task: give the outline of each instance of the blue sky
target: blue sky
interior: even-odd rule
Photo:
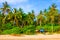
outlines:
[[[49,5],[50,7],[52,3],[55,3],[56,4],[58,9],[60,10],[60,0],[0,0],[0,7],[2,7],[2,3],[6,1],[7,1],[9,5],[13,8],[21,8],[25,11],[23,12],[31,12],[31,10],[34,10],[36,15],[38,14],[40,10],[48,9]]]

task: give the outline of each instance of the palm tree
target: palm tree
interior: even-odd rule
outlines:
[[[44,18],[44,24],[47,24],[48,20],[48,12],[46,8],[44,11],[44,16],[45,20]]]
[[[58,23],[60,26],[60,13],[58,16]]]
[[[31,12],[28,12],[28,16],[27,14],[28,20],[27,19],[29,25],[30,24],[31,24],[32,19],[31,18]]]
[[[26,17],[25,13],[24,13],[22,8],[19,8],[19,20],[21,25],[21,29],[25,24],[25,15]]]
[[[37,21],[39,22],[38,25],[39,23],[41,27],[43,19],[43,14],[41,10],[40,13],[37,17]]]
[[[12,11],[8,13],[6,19],[6,23],[9,22],[13,22],[12,18],[13,20],[13,15]]]
[[[27,16],[28,18],[27,17],[28,21],[29,22],[27,23],[32,25],[34,23],[35,15],[34,14],[34,10],[31,11],[33,12],[28,12]]]
[[[0,8],[1,12],[2,10],[3,17],[2,15],[2,19],[3,25],[5,23],[6,15],[3,14],[10,12],[8,11],[10,11],[10,7],[6,1],[4,4],[3,2],[3,8]]]
[[[3,2],[3,8],[0,8],[2,10],[3,16],[7,11],[7,14],[10,10],[10,7],[6,1],[4,4]]]
[[[35,13],[33,9],[31,13],[32,25],[34,22],[35,16],[34,12]]]
[[[18,9],[14,8],[13,19],[14,17],[13,21],[14,19],[14,25],[15,23],[18,27],[18,23],[17,14],[17,10]]]
[[[0,12],[0,26],[3,26],[1,25],[2,23],[2,14]]]
[[[55,19],[55,15],[56,17],[58,15],[58,11],[57,11],[55,3],[54,5],[53,3],[49,11],[49,17],[51,21],[50,20],[52,27],[52,33],[53,31],[53,27]]]

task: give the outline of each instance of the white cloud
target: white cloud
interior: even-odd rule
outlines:
[[[24,12],[29,12],[33,9],[33,5],[28,4],[26,5],[19,5],[15,8],[22,8]]]
[[[27,2],[29,0],[0,0],[0,3],[2,3],[6,1],[7,2],[11,4],[14,3],[18,3]]]
[[[24,12],[27,13],[27,12],[31,12],[32,10],[35,10],[37,14],[37,12],[35,6],[33,4],[28,4],[27,2],[28,2],[29,0],[0,0],[0,3],[2,3],[6,1],[11,5],[12,5],[11,7],[13,8],[22,8]],[[20,4],[26,2],[27,4]],[[17,4],[15,5],[15,4]],[[16,6],[17,5],[17,6]]]
[[[33,5],[28,5],[30,4],[23,6],[21,4],[20,8],[21,7],[25,13],[30,12],[33,10],[35,11],[35,15],[37,15],[39,11],[38,11],[37,7],[36,9]],[[19,6],[16,7],[19,8]]]
[[[12,8],[22,8],[25,12],[28,12],[32,10],[33,5],[30,5],[30,4],[25,4],[25,5],[24,4],[20,4],[26,2],[27,3],[29,0],[0,0],[0,3],[3,3],[3,2],[7,1],[9,5],[9,4],[14,6],[12,6]],[[15,5],[15,4],[17,4]],[[17,5],[17,6],[16,6]]]

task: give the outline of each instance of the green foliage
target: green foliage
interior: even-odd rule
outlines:
[[[24,13],[24,12],[21,8],[17,9],[15,8],[11,11],[10,7],[6,1],[4,4],[3,2],[3,6],[4,7],[0,8],[0,33],[7,34],[21,34],[19,33],[23,34],[21,33],[26,34],[31,34],[35,33],[36,28],[38,30],[40,30],[42,28],[48,32],[53,32],[51,31],[55,32],[60,31],[60,17],[59,10],[57,9],[55,4],[52,4],[52,6],[48,8],[50,9],[48,10],[45,9],[44,11],[41,10],[39,14],[36,16],[33,14],[35,13],[33,9],[30,13],[29,11],[28,14]],[[8,15],[5,14],[6,12],[7,14]]]
[[[41,26],[36,26],[36,30],[40,30],[41,28]]]
[[[30,26],[26,26],[23,28],[15,27],[9,30],[5,30],[1,33],[4,34],[22,34],[20,33],[27,34],[34,34],[35,32],[35,27],[31,25]]]
[[[36,30],[40,30],[41,28],[48,32],[51,32],[52,31],[52,27],[47,25],[43,26],[38,26],[37,25]]]
[[[20,34],[21,29],[19,27],[15,27],[9,30],[5,30],[1,33],[4,34]]]
[[[54,26],[46,25],[44,26],[37,26],[36,29],[39,30],[42,28],[46,31],[48,32],[52,32],[52,29],[54,33],[55,32],[59,32],[60,30],[60,26]],[[53,26],[53,29],[52,28]]]
[[[24,26],[23,31],[23,33],[28,34],[34,34],[35,32],[35,26],[31,25],[27,26]]]
[[[45,31],[50,32],[52,32],[52,26],[45,25],[44,27],[43,27]]]
[[[1,30],[2,29],[3,30],[12,29],[14,26],[13,27],[11,23],[6,23],[8,24],[2,24]]]
[[[60,30],[60,26],[54,26],[53,31],[55,32],[59,32]]]

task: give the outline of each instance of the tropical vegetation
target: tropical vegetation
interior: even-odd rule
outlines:
[[[36,33],[36,30],[44,29],[46,31],[51,33],[51,32],[54,33],[54,32],[58,32],[58,33],[60,32],[60,11],[57,9],[57,6],[54,3],[49,8],[42,11],[42,9],[36,17],[34,10],[31,11],[32,12],[24,13],[24,12],[22,8],[19,8],[19,9],[13,8],[13,9],[9,6],[7,2],[3,3],[3,7],[2,8],[0,8],[0,34],[33,34]],[[12,10],[11,10],[12,9]]]

